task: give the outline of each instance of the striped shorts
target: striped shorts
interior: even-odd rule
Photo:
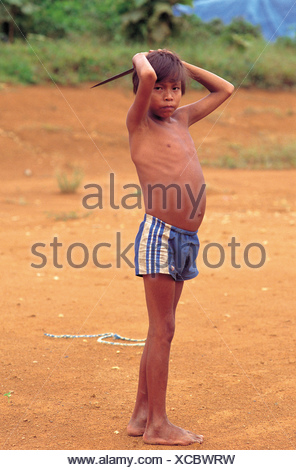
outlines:
[[[199,250],[199,242],[197,232],[189,231],[172,226],[149,214],[145,214],[144,219],[140,226],[135,242],[135,272],[137,276],[142,276],[146,274],[156,274],[158,273],[171,275],[175,281],[181,281],[191,279],[197,276],[198,272],[195,261]]]

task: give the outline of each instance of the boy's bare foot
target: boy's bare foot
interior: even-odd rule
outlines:
[[[151,426],[144,431],[143,439],[146,444],[173,445],[181,445],[185,446],[190,445],[196,443],[202,444],[203,440],[203,436],[195,434],[189,431],[183,429],[179,427],[175,426],[168,421],[165,421],[161,426],[157,428]]]
[[[140,419],[133,419],[132,417],[127,426],[127,434],[130,436],[135,436],[133,437],[141,436],[144,434],[146,426],[146,418]]]

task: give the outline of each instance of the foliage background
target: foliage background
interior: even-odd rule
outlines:
[[[296,39],[282,38],[273,43],[267,43],[262,36],[259,28],[246,23],[243,19],[237,18],[227,27],[218,19],[205,24],[196,16],[175,17],[172,13],[172,8],[175,3],[192,4],[191,0],[180,2],[173,0],[86,0],[82,2],[77,0],[0,0],[0,23],[2,29],[0,47],[0,82],[34,84],[50,82],[75,85],[87,81],[96,81],[131,67],[132,56],[139,51],[165,47],[173,50],[186,60],[216,73],[231,81],[235,86],[269,88],[290,88],[296,85]],[[129,83],[129,79],[122,79],[122,85]]]

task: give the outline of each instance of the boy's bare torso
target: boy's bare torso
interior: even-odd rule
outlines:
[[[173,114],[169,120],[162,120],[149,116],[145,124],[130,134],[131,157],[136,167],[143,194],[146,212],[174,226],[191,231],[197,231],[202,221],[205,209],[205,192],[203,192],[204,178],[193,141],[190,135],[183,115],[182,108],[178,108]],[[193,211],[193,197],[195,202],[201,192],[202,196],[197,210]]]

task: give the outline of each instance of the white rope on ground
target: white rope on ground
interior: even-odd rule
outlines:
[[[64,338],[68,339],[81,338],[98,338],[97,342],[114,345],[121,346],[145,346],[146,339],[135,339],[131,338],[123,337],[115,333],[94,334],[92,335],[70,335],[66,334],[62,335],[57,335],[46,333],[44,333],[45,336],[53,338]],[[106,341],[106,338],[113,338],[119,340],[126,341],[125,343],[114,341]]]

